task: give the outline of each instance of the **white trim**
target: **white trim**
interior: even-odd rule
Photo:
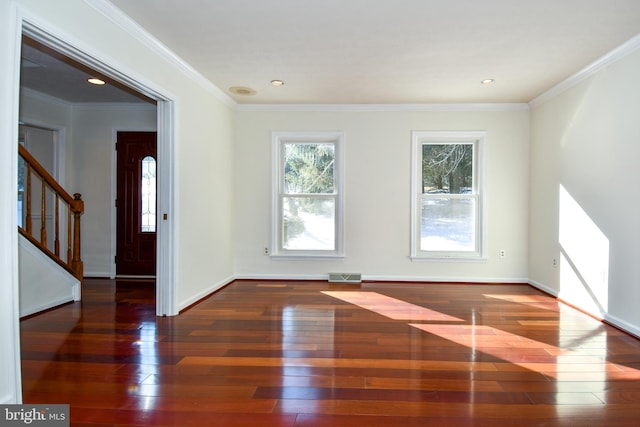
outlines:
[[[111,3],[104,0],[85,0],[85,2],[125,32],[141,43],[147,48],[177,67],[191,80],[198,84],[211,93],[218,99],[229,107],[235,106],[236,102],[229,96],[201,74],[190,65],[131,18]]]
[[[473,276],[463,277],[431,276],[396,276],[374,275],[362,275],[362,281],[374,281],[397,282],[409,282],[440,283],[458,283],[465,284],[463,283],[501,284],[519,284],[528,285],[528,279],[520,277],[477,277]]]
[[[53,132],[53,168],[52,175],[60,185],[64,188],[66,184],[66,127],[61,125],[55,124],[48,122],[31,118],[27,116],[21,118],[20,124],[26,126],[40,128]],[[29,149],[28,145],[26,148]]]
[[[132,73],[116,60],[110,58],[106,61],[99,60],[100,55],[95,52],[93,48],[77,40],[69,42],[70,37],[59,36],[59,31],[55,31],[40,23],[35,24],[29,19],[22,17],[22,32],[30,37],[111,78],[117,80],[148,97],[157,101],[158,122],[158,148],[159,162],[158,186],[160,190],[157,201],[161,211],[169,215],[170,220],[160,226],[158,230],[157,255],[158,265],[157,275],[156,309],[158,315],[177,315],[175,300],[177,289],[175,266],[177,262],[177,255],[175,235],[177,224],[175,216],[174,164],[176,161],[174,153],[175,140],[174,127],[174,97],[159,89],[154,88],[154,84],[143,77]],[[19,68],[19,59],[16,64]]]
[[[619,61],[634,52],[640,48],[640,34],[630,39],[615,49],[606,54],[573,75],[549,89],[529,102],[530,108],[535,108],[549,101],[554,98],[612,64]]]
[[[263,280],[267,281],[272,280],[278,280],[287,281],[291,280],[300,281],[327,281],[329,277],[328,272],[327,274],[305,275],[300,274],[296,275],[282,274],[245,274],[236,276],[233,280]]]
[[[523,103],[488,103],[484,104],[462,103],[452,104],[236,104],[235,110],[241,112],[464,112],[487,111],[528,111],[530,108],[529,104]]]
[[[21,90],[22,94],[26,95],[38,101],[46,103],[53,104],[56,106],[64,108],[72,108],[72,103],[50,95],[37,91],[27,87],[22,87]]]
[[[218,290],[231,283],[238,278],[231,276],[210,286],[204,290],[193,296],[181,302],[178,306],[178,312],[203,299],[208,297],[212,294]]]
[[[105,276],[114,279],[116,275],[116,265],[115,261],[117,241],[117,209],[116,205],[117,195],[117,152],[116,148],[117,138],[117,133],[119,130],[114,128],[112,131],[112,140],[110,141],[112,145],[111,156],[111,195],[110,234],[110,258],[109,260],[110,272]],[[88,277],[89,273],[85,271],[84,275]]]
[[[345,196],[345,150],[344,146],[345,134],[341,131],[278,131],[272,133],[272,190],[271,235],[271,259],[294,260],[314,259],[323,260],[332,260],[344,258],[345,253],[344,240]],[[282,209],[281,205],[282,179],[283,175],[282,166],[282,145],[288,143],[300,143],[307,142],[330,143],[334,144],[334,181],[336,194],[331,196],[335,201],[335,236],[334,240],[335,248],[331,250],[287,250],[282,248],[281,235],[281,224],[280,217]]]
[[[10,27],[1,29],[3,41],[10,55],[0,67],[4,78],[0,80],[0,93],[7,95],[2,101],[7,103],[5,113],[0,118],[0,183],[0,203],[3,207],[0,217],[0,234],[2,238],[0,249],[0,288],[0,337],[2,341],[0,356],[3,364],[0,376],[0,401],[4,404],[22,403],[22,390],[19,309],[19,251],[17,227],[17,199],[16,195],[18,154],[16,147],[18,139],[19,104],[21,26],[21,17],[15,3],[13,1],[9,7],[11,17],[6,17]]]
[[[615,316],[606,313],[604,316],[604,320],[614,326],[630,334],[635,336],[636,338],[640,338],[640,328],[625,321]]]
[[[24,317],[60,306],[78,300],[73,297],[69,298],[65,297],[66,298],[61,298],[57,300],[53,300],[43,305],[32,307],[30,307],[22,313],[21,312],[21,317]]]
[[[584,312],[597,318],[601,318],[615,327],[640,339],[640,328],[637,326],[632,324],[609,313],[597,314],[588,312],[577,306],[574,306],[576,310]],[[570,307],[571,307],[570,303],[564,301],[559,295],[558,291],[540,282],[530,279],[527,281],[531,286],[540,290],[558,299],[558,302]]]
[[[110,271],[108,272],[88,271],[84,271],[83,273],[84,277],[95,278],[108,278],[113,279],[116,278],[112,276]]]
[[[410,210],[411,214],[410,227],[410,253],[409,258],[413,261],[433,261],[437,262],[446,261],[467,262],[487,261],[487,210],[486,160],[488,132],[484,131],[411,131],[411,187]],[[477,202],[475,223],[477,231],[476,236],[477,242],[475,251],[445,251],[437,252],[421,251],[420,246],[421,227],[419,226],[421,215],[421,204],[418,200],[423,196],[420,186],[422,170],[422,144],[431,142],[436,143],[459,142],[472,143],[474,147],[474,176],[473,181],[475,198]]]
[[[177,295],[177,269],[179,253],[178,249],[178,236],[179,210],[175,207],[179,205],[179,195],[176,189],[175,180],[177,175],[176,166],[177,162],[175,145],[175,112],[176,106],[174,101],[157,101],[157,143],[158,171],[157,184],[159,191],[157,197],[158,210],[156,272],[156,314],[160,316],[164,315],[173,316],[179,314],[179,309],[176,303]],[[163,220],[166,213],[168,220]]]
[[[410,276],[366,275],[361,276],[363,282],[369,281],[374,282],[419,282],[427,284],[430,283],[472,283],[495,284],[518,284],[529,285],[528,279],[520,277],[457,277],[455,278],[443,276]],[[304,275],[272,274],[241,274],[236,276],[234,280],[277,280],[324,281],[328,280],[330,274],[325,274]]]
[[[137,74],[116,58],[107,56],[104,52],[97,51],[95,47],[87,44],[82,40],[73,37],[63,32],[58,28],[52,28],[50,24],[31,14],[27,14],[25,9],[23,20],[23,33],[33,39],[45,45],[53,47],[60,53],[105,75],[131,88],[153,100],[168,99],[175,99],[175,97],[167,93],[165,89],[158,87],[144,75]]]
[[[528,279],[528,283],[532,286],[544,292],[557,298],[558,298],[559,292],[554,289],[540,282],[530,279]]]

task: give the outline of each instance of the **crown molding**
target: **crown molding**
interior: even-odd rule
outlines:
[[[50,95],[25,87],[20,86],[20,95],[29,97],[36,100],[40,102],[51,104],[64,108],[70,108],[74,105],[72,103]]]
[[[451,104],[236,104],[235,110],[241,112],[467,112],[490,111],[500,112],[507,111],[526,111],[530,109],[529,104],[525,103],[455,103]]]
[[[177,67],[182,72],[195,82],[210,92],[218,99],[226,105],[233,108],[236,104],[235,101],[176,54],[127,15],[111,3],[105,0],[83,0],[88,4],[121,29],[148,48],[163,58]]]
[[[535,98],[529,102],[530,108],[535,108],[547,102],[580,83],[605,68],[617,62],[626,57],[640,48],[640,33],[610,52],[606,54],[576,73]]]

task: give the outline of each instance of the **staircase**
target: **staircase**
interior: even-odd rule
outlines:
[[[78,193],[71,196],[32,155],[25,147],[19,144],[19,180],[18,201],[20,212],[18,220],[18,231],[20,235],[20,315],[25,316],[73,300],[80,300],[80,288],[83,278],[83,266],[80,243],[81,233],[81,219],[84,209],[84,203]]]

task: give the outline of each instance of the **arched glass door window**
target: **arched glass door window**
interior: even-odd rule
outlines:
[[[156,160],[151,156],[147,156],[142,159],[141,178],[141,232],[156,232]]]

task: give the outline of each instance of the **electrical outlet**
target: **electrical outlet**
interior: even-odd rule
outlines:
[[[263,254],[265,255],[269,255],[270,252],[268,247],[264,247],[264,249]]]
[[[552,261],[553,267],[556,268],[557,268],[557,259],[554,258]]]
[[[500,250],[499,251],[499,258],[504,259],[506,256],[506,250],[502,249]]]

